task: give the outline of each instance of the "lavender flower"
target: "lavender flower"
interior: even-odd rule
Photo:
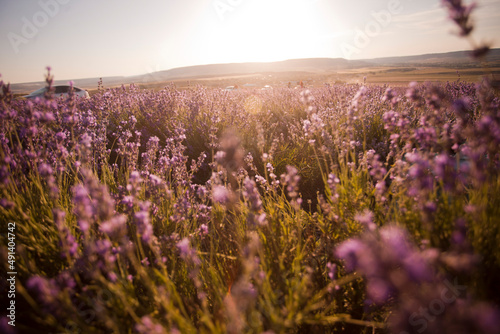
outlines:
[[[244,187],[243,194],[245,197],[249,202],[251,211],[258,212],[262,210],[262,203],[258,190],[254,181],[247,177],[245,179],[243,183]]]
[[[470,15],[473,10],[477,4],[473,3],[467,6],[462,4],[462,0],[442,0],[443,5],[447,7],[449,14],[449,18],[454,21],[457,26],[459,27],[461,36],[466,36],[470,34],[473,30],[473,26],[470,21]]]
[[[168,332],[161,325],[154,322],[153,321],[150,316],[145,316],[141,318],[141,322],[137,324],[136,324],[135,328],[138,333],[143,334],[165,334]]]
[[[329,279],[334,280],[335,278],[337,268],[336,264],[329,262],[328,261],[326,268],[327,266],[327,274],[329,278]]]
[[[177,247],[179,250],[181,258],[190,263],[195,264],[193,265],[198,266],[202,263],[198,257],[195,249],[191,248],[190,242],[188,238],[183,239],[177,243]]]
[[[61,245],[61,256],[64,257],[74,257],[77,253],[79,246],[75,238],[71,233],[67,232],[66,231],[66,235],[63,240],[62,238]]]
[[[137,226],[137,228],[143,242],[148,243],[152,240],[153,234],[153,227],[150,220],[149,209],[152,204],[148,201],[140,203],[140,210],[134,214],[134,220]]]
[[[221,204],[225,204],[229,202],[229,195],[230,197],[229,191],[226,187],[219,185],[217,185],[213,187],[212,192],[212,197],[214,201]]]
[[[360,256],[365,252],[365,247],[363,243],[357,240],[349,240],[344,242],[336,249],[335,253],[337,257],[344,260],[347,271],[353,271],[358,265]]]
[[[363,213],[359,214],[359,213],[355,215],[355,220],[364,225],[368,230],[373,231],[377,228],[373,221],[374,216],[372,212],[371,211],[366,209]]]
[[[0,319],[0,331],[5,334],[16,334],[17,332],[15,328],[15,327],[10,325],[9,322],[12,322],[12,320],[6,316],[2,316]]]
[[[111,238],[118,239],[122,237],[126,234],[126,227],[127,217],[124,215],[115,215],[109,220],[102,223],[101,224],[99,228],[101,232],[102,232],[110,236]]]

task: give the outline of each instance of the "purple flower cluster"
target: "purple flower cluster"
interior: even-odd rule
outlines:
[[[344,242],[337,247],[336,255],[345,261],[346,270],[355,270],[366,277],[366,303],[373,303],[378,305],[393,304],[394,310],[389,320],[389,326],[394,333],[406,332],[433,333],[456,328],[462,330],[466,328],[468,332],[498,333],[500,322],[500,312],[491,304],[474,302],[467,286],[459,283],[458,276],[452,278],[440,272],[439,267],[452,265],[459,271],[469,272],[476,262],[475,256],[466,252],[440,253],[438,249],[428,248],[420,249],[413,244],[405,230],[399,227],[389,225],[378,229],[370,228],[358,239],[352,239]],[[373,226],[370,217],[364,214],[363,223]]]

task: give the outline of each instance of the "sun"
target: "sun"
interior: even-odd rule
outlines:
[[[247,0],[235,1],[220,0],[228,6],[224,11],[215,12],[211,20],[207,20],[204,24],[203,38],[195,43],[201,44],[205,52],[199,56],[208,59],[205,63],[212,62],[223,62],[272,61],[304,57],[317,51],[311,40],[324,33],[320,17],[319,2],[315,0],[279,0],[269,1],[259,0],[251,1]],[[230,7],[230,3],[237,4]]]

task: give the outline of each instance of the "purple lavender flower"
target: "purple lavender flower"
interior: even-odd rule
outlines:
[[[165,334],[167,333],[165,329],[161,325],[154,322],[153,321],[150,316],[145,316],[141,318],[141,322],[137,324],[136,324],[135,328],[138,333],[143,334]]]
[[[181,256],[185,257],[189,254],[190,250],[190,243],[188,238],[185,238],[183,239],[177,243],[177,248],[179,249]]]
[[[29,278],[26,284],[26,287],[33,292],[44,305],[49,309],[55,307],[57,302],[57,297],[60,291],[58,287],[54,283],[54,281],[41,276],[36,275]]]
[[[112,238],[119,238],[125,235],[126,233],[126,227],[127,217],[124,215],[119,214],[121,215],[115,215],[109,220],[102,223],[101,224],[99,228],[101,232],[105,233],[111,237]]]
[[[354,271],[358,267],[359,259],[366,250],[365,245],[361,241],[354,239],[350,239],[345,241],[337,247],[335,253],[337,257],[344,260],[346,269],[348,271]]]
[[[183,239],[177,243],[177,247],[179,250],[181,258],[188,262],[189,262],[195,265],[195,266],[199,266],[201,263],[200,259],[198,258],[196,250],[191,247],[190,242],[188,238]]]
[[[3,165],[1,166],[0,167],[0,184],[4,185],[4,186],[8,185],[9,181],[10,173],[7,166]]]
[[[473,31],[473,26],[470,21],[470,15],[473,10],[477,4],[473,3],[467,6],[462,4],[462,0],[442,0],[442,2],[448,9],[450,19],[456,23],[460,30],[460,36],[467,36]]]
[[[335,194],[336,192],[336,187],[340,182],[340,180],[335,174],[331,173],[328,176],[328,178],[327,183],[330,189],[332,194]]]
[[[370,231],[374,231],[376,230],[376,226],[373,221],[374,216],[372,212],[370,210],[366,209],[361,213],[356,214],[355,219],[357,221],[362,224]]]
[[[262,201],[261,201],[259,192],[254,181],[247,177],[243,182],[244,189],[243,190],[243,194],[245,197],[249,202],[250,206],[250,210],[255,211],[253,212],[258,212],[263,209],[262,208]]]
[[[53,171],[51,166],[49,164],[43,163],[41,164],[40,164],[38,169],[41,176],[43,177],[47,177],[51,175],[52,175]]]
[[[367,297],[375,303],[380,305],[384,303],[388,300],[391,295],[392,291],[391,285],[387,281],[387,280],[375,277],[371,277],[367,283],[366,289],[367,293]]]
[[[109,280],[114,283],[115,282],[118,280],[118,277],[116,273],[112,272],[108,272],[108,274],[107,275]]]
[[[281,177],[281,183],[286,186],[287,191],[289,196],[294,200],[298,195],[298,184],[300,180],[300,176],[298,174],[298,169],[292,166],[287,166],[286,169],[286,174],[282,174]]]
[[[420,97],[418,90],[418,83],[414,81],[413,81],[409,83],[409,88],[407,89],[406,96],[407,97],[411,100],[413,101],[417,101],[421,98]]]
[[[85,186],[80,185],[76,185],[73,190],[73,200],[75,204],[74,211],[77,217],[77,221],[80,228],[83,233],[87,232],[90,226],[90,224],[93,220],[93,216],[95,212],[90,199],[90,195],[88,191]]]
[[[413,252],[406,256],[403,260],[403,264],[405,269],[408,276],[412,281],[422,283],[420,282],[429,281],[433,278],[433,272],[431,269],[430,263],[428,258],[422,254],[417,252]]]
[[[327,266],[327,274],[330,280],[334,280],[335,279],[336,271],[337,268],[336,264],[329,262],[328,261],[326,268]]]
[[[389,253],[393,254],[393,256],[401,258],[406,258],[411,252],[410,246],[408,241],[406,232],[402,229],[394,226],[385,226],[379,231],[382,244],[386,247]]]
[[[202,224],[199,228],[199,234],[203,236],[208,234],[208,226],[206,224]]]
[[[215,185],[212,189],[212,197],[214,201],[218,203],[225,204],[229,202],[229,192],[227,188],[223,186],[219,185]]]
[[[141,235],[142,241],[147,243],[150,242],[153,236],[153,227],[150,219],[149,210],[151,203],[149,202],[142,202],[140,205],[140,210],[134,214],[134,220],[138,227],[138,231]]]
[[[434,169],[434,173],[438,179],[442,181],[445,189],[449,191],[455,188],[457,175],[455,171],[455,161],[448,155],[442,153],[435,158]]]
[[[13,321],[11,320],[7,316],[4,316],[0,317],[0,332],[4,333],[5,334],[16,334],[17,332],[15,328],[16,327],[11,325],[8,323]]]
[[[469,121],[472,115],[470,110],[471,106],[471,102],[470,98],[466,97],[461,99],[456,99],[453,103],[452,107],[455,113],[462,123],[467,124]]]

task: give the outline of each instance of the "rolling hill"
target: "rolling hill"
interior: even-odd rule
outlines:
[[[105,87],[110,87],[132,83],[149,83],[179,80],[187,80],[236,76],[264,73],[284,73],[296,72],[318,74],[334,73],[338,71],[357,69],[367,69],[379,67],[437,67],[459,69],[475,68],[483,66],[500,67],[500,49],[492,49],[485,60],[479,63],[470,57],[470,51],[462,51],[408,56],[355,60],[349,60],[341,58],[317,58],[295,59],[273,62],[255,62],[201,65],[183,67],[128,77],[119,76],[102,78]],[[16,93],[24,93],[33,91],[43,86],[45,82],[20,83],[12,84],[12,90]],[[75,86],[87,89],[95,89],[100,78],[74,79]],[[56,80],[54,84],[67,84],[67,80]]]

